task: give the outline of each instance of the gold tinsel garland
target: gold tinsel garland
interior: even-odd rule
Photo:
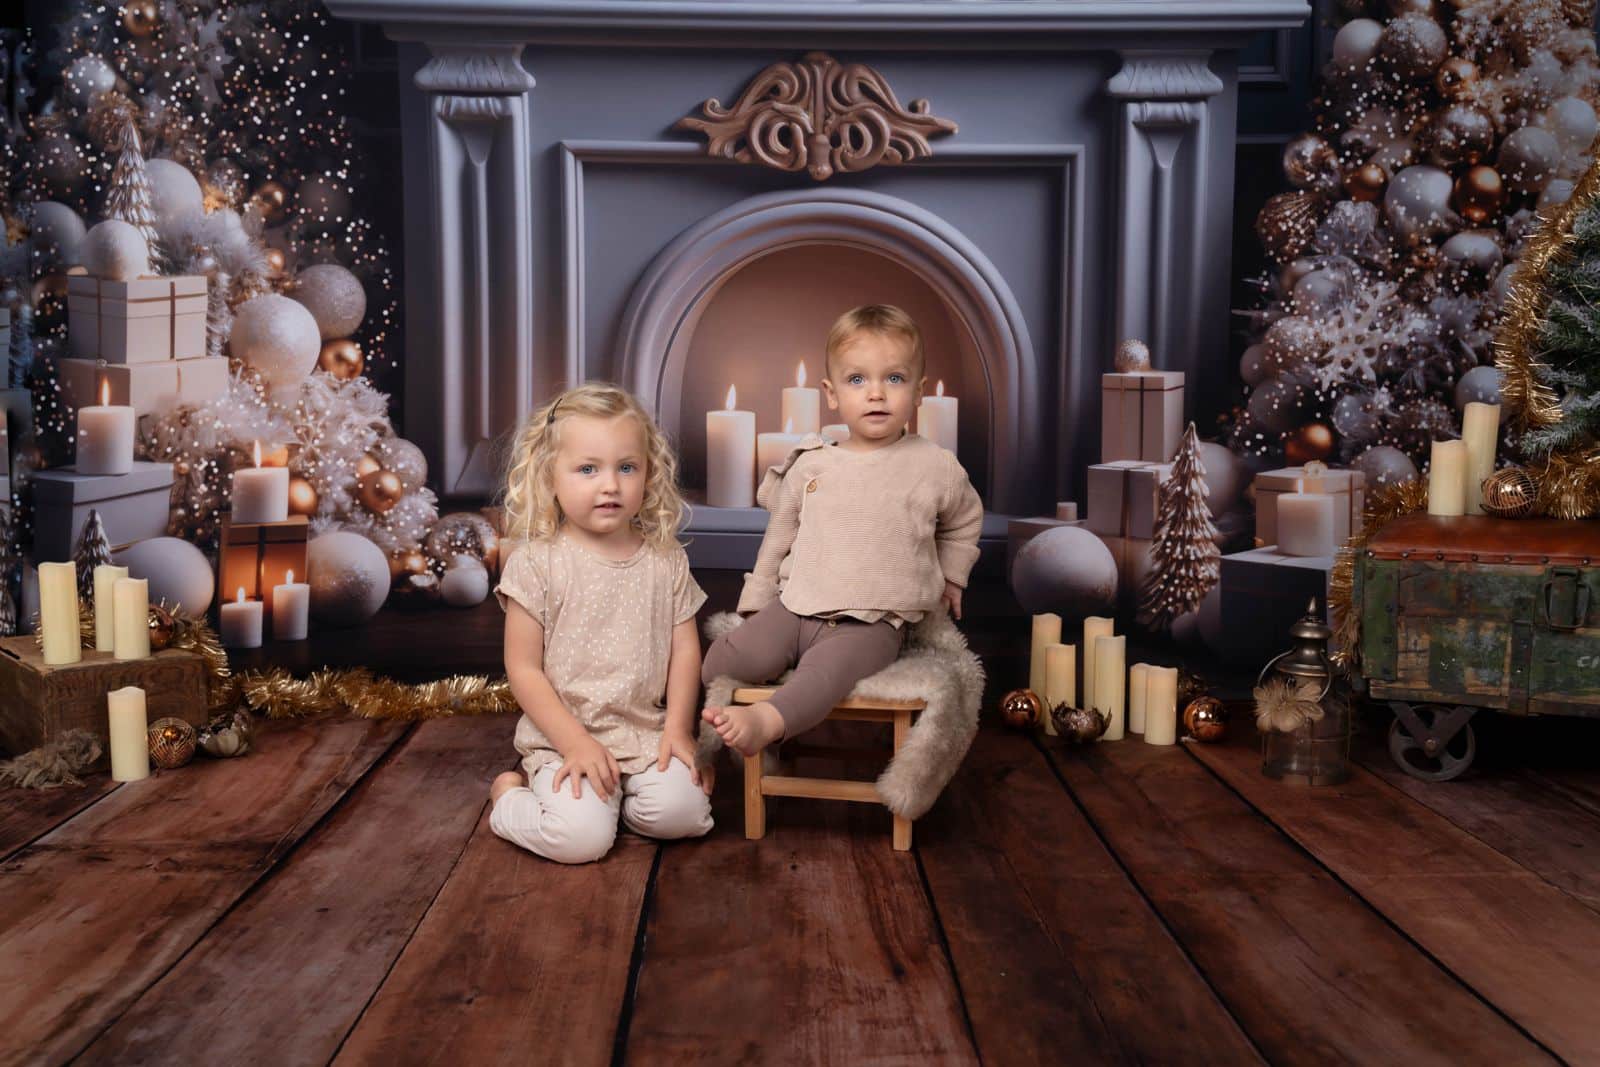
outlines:
[[[242,698],[252,709],[275,719],[341,714],[370,719],[422,720],[449,716],[489,714],[516,710],[518,705],[506,679],[492,680],[480,675],[459,675],[427,683],[408,684],[376,677],[365,669],[321,670],[304,679],[297,679],[281,668],[241,675],[239,682]]]
[[[1336,665],[1353,672],[1359,668],[1360,614],[1353,606],[1354,577],[1356,561],[1365,550],[1372,536],[1383,526],[1400,516],[1425,510],[1427,506],[1427,483],[1419,478],[1376,488],[1366,498],[1361,531],[1351,536],[1338,550],[1329,582],[1329,607],[1334,623],[1337,650],[1331,656]]]

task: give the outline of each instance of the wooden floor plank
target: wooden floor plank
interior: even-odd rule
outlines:
[[[1469,1048],[1485,1062],[1538,1062],[1545,1059],[1538,1048],[1407,941],[1184,751],[1129,741],[1050,751],[1060,772],[1101,833],[1256,1046],[1273,1064],[1380,1063],[1459,1063],[1462,1049]],[[1351,834],[1358,846],[1366,833]]]
[[[1309,789],[1286,786],[1261,776],[1255,750],[1239,745],[1196,747],[1195,755],[1452,972],[1556,1054],[1572,1062],[1600,1062],[1600,1027],[1594,1023],[1594,1005],[1600,1001],[1600,915],[1440,816],[1358,767],[1349,781],[1335,788]]]
[[[611,852],[600,862],[569,867],[535,856],[493,835],[486,806],[467,848],[382,986],[346,1041],[335,1062],[347,1064],[404,1063],[479,1064],[541,1062],[596,1064],[609,1062],[627,984],[639,916],[658,845],[631,833],[621,832]]]
[[[856,804],[801,799],[769,800],[769,834],[759,842],[744,839],[738,777],[729,771],[716,794],[717,829],[704,841],[667,846],[658,872],[626,1048],[629,1063],[976,1063],[961,1004],[913,853],[892,850],[888,811]]]
[[[231,912],[166,977],[140,998],[86,1054],[95,1063],[328,1063],[392,966],[463,850],[485,806],[489,779],[516,761],[510,745],[514,715],[435,719],[422,723],[270,879]]]
[[[0,1063],[57,1063],[77,1053],[165,971],[405,733],[402,724],[361,720],[308,722],[261,729],[252,754],[240,760],[206,761],[124,786],[0,866],[0,1035]]]
[[[13,788],[0,789],[0,863],[9,858],[16,852],[49,832],[113,791],[117,786],[108,773],[102,772],[87,777],[81,786],[41,790]]]
[[[1260,1061],[1254,1048],[1095,834],[1031,740],[1015,733],[983,730],[935,810],[918,827],[919,853],[951,951],[982,1058],[988,1063],[1191,1062],[1239,1064]],[[1152,1006],[1159,1006],[1160,1025],[1150,1025]]]

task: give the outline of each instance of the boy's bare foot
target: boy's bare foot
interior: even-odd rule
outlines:
[[[523,787],[525,783],[522,774],[517,771],[508,771],[497,776],[491,786],[491,802],[497,802],[500,797],[510,790]]]
[[[725,744],[746,756],[752,756],[784,736],[784,723],[777,709],[767,701],[746,706],[710,707],[703,710],[703,718],[715,728]]]

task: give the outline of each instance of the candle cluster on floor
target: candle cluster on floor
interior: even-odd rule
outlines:
[[[1028,687],[1042,697],[1045,707],[1039,726],[1047,736],[1057,734],[1050,711],[1057,707],[1090,707],[1108,719],[1101,741],[1123,740],[1127,733],[1142,734],[1147,744],[1174,745],[1177,734],[1178,668],[1141,663],[1126,667],[1126,636],[1115,633],[1114,619],[1092,615],[1084,619],[1081,642],[1083,653],[1081,704],[1077,684],[1077,646],[1061,643],[1062,618],[1052,612],[1032,616],[1032,643]]]

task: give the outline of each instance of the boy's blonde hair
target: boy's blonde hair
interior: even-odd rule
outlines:
[[[685,506],[677,481],[677,459],[667,439],[634,396],[609,383],[588,383],[564,392],[537,410],[516,436],[503,499],[507,537],[515,541],[554,538],[564,517],[554,491],[552,467],[560,445],[562,426],[572,417],[583,416],[605,419],[628,415],[641,426],[646,446],[646,487],[640,511],[634,522],[647,542],[659,550],[675,546]]]
[[[831,381],[831,363],[836,354],[862,333],[875,333],[881,335],[898,337],[907,342],[919,380],[925,367],[922,336],[914,320],[904,311],[896,306],[884,304],[871,304],[857,307],[846,312],[838,318],[830,329],[825,350],[825,374]]]

